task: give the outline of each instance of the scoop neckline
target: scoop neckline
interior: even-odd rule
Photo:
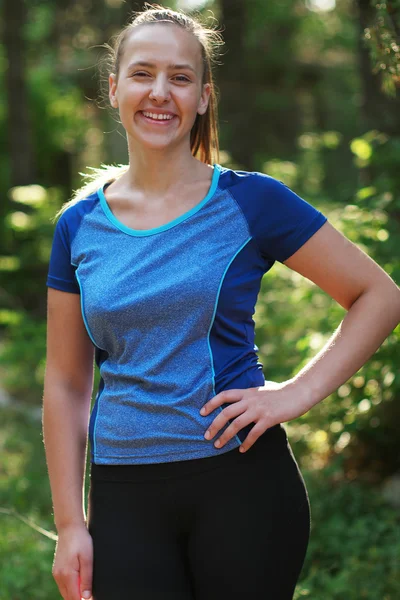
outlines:
[[[106,216],[112,224],[125,233],[134,236],[146,236],[159,233],[169,229],[177,225],[196,213],[209,201],[214,194],[218,186],[219,177],[221,172],[221,166],[217,163],[213,163],[213,173],[209,189],[205,197],[196,205],[178,217],[156,228],[144,229],[140,230],[128,227],[124,224],[113,214],[107,201],[104,192],[105,188],[112,183],[108,182],[102,185],[97,191],[101,206]]]

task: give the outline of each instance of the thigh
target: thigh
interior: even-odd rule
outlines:
[[[252,446],[245,460],[210,472],[197,491],[200,501],[197,518],[188,540],[188,552],[196,600],[210,600],[256,598],[263,600],[291,600],[305,559],[310,533],[310,507],[305,483],[288,442],[277,448],[277,455],[273,455],[273,449]]]
[[[118,598],[137,598],[141,600],[192,600],[189,581],[184,566],[184,560],[181,544],[174,527],[175,520],[168,504],[168,498],[163,492],[163,482],[147,482],[139,484],[134,482],[95,480],[91,478],[88,506],[88,528],[93,540],[93,600],[114,600]]]

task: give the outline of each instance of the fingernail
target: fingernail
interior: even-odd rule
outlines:
[[[200,410],[200,414],[203,415],[205,415],[205,411],[206,412],[204,407]]]
[[[215,447],[219,447],[221,444],[220,440],[217,440],[214,445]]]
[[[88,599],[91,597],[91,592],[86,590],[86,591],[83,592],[82,595],[83,598]]]
[[[206,431],[206,434],[205,432],[204,436],[206,439],[210,439],[210,431]]]

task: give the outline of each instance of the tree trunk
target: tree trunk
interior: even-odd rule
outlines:
[[[25,43],[23,29],[26,19],[26,5],[24,0],[4,0],[4,13],[3,36],[6,55],[8,63],[6,74],[7,105],[8,111],[8,139],[10,162],[10,186],[31,184],[35,179],[35,171],[29,109],[29,102],[25,79]]]
[[[300,119],[295,91],[294,59],[291,42],[298,21],[290,11],[277,17],[272,11],[268,18],[263,12],[262,27],[257,19],[257,7],[243,0],[220,0],[221,12],[220,24],[224,26],[223,35],[226,45],[223,56],[220,82],[221,96],[221,146],[231,154],[234,163],[245,169],[262,170],[266,160],[275,157],[293,157],[296,150],[295,141],[299,131]]]

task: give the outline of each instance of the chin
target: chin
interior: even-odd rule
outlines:
[[[167,150],[173,146],[175,146],[174,142],[172,141],[165,143],[153,143],[143,140],[138,140],[140,144],[141,148],[149,150],[160,151]]]
[[[158,151],[166,150],[170,148],[184,143],[185,138],[180,136],[177,138],[172,136],[168,138],[167,136],[157,136],[149,137],[138,135],[129,135],[133,141],[135,145],[138,145],[144,149],[155,150],[160,150]]]

